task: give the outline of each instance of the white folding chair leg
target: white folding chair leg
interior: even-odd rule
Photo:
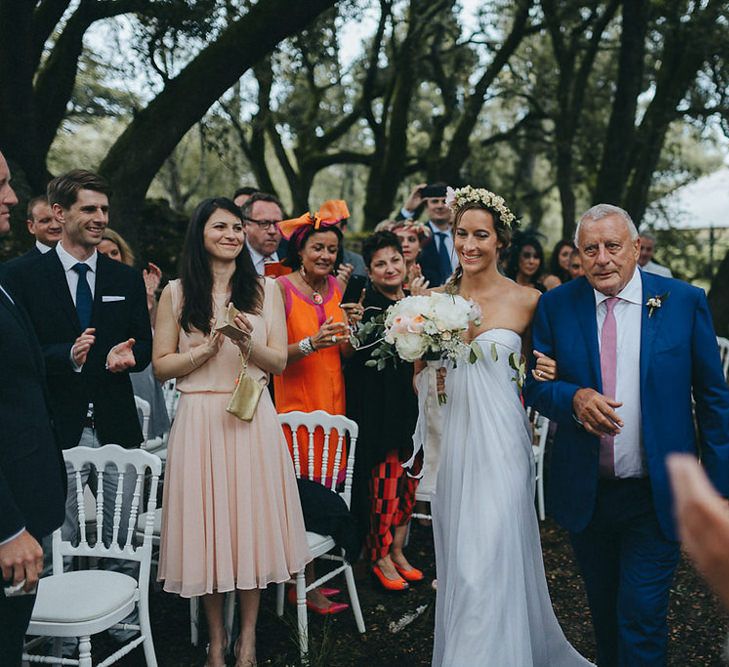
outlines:
[[[155,654],[148,605],[138,604],[139,613],[139,617],[141,632],[144,636],[143,649],[145,655],[146,667],[157,667],[156,655]]]
[[[305,573],[303,569],[296,576],[297,613],[300,653],[302,660],[308,663],[308,613],[306,603],[306,588]]]
[[[541,521],[545,521],[545,503],[544,492],[543,469],[539,475],[537,482],[538,506],[539,517]]]
[[[79,658],[78,667],[92,667],[91,648],[90,636],[83,636],[79,638]]]
[[[365,625],[358,597],[353,571],[351,565],[347,564],[344,570],[344,573],[351,605],[355,619],[357,628],[360,633],[365,633]]]
[[[285,590],[286,586],[283,582],[277,585],[276,598],[276,612],[279,617],[283,616],[284,612],[285,594]]]
[[[190,597],[190,641],[193,646],[198,646],[199,638],[199,601],[198,597]]]

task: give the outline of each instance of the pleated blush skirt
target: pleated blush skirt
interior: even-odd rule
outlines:
[[[269,394],[264,390],[253,422],[244,422],[225,411],[231,394],[219,393],[186,393],[181,396],[169,441],[163,498],[163,513],[159,568],[159,579],[164,581],[164,590],[188,597],[237,589],[250,590],[285,581],[311,560],[292,461]]]

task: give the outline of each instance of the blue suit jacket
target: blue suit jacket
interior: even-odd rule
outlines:
[[[665,459],[670,452],[688,452],[698,454],[720,494],[729,495],[729,389],[723,375],[715,336],[704,291],[680,281],[642,272],[643,304],[652,296],[668,294],[660,308],[655,309],[650,317],[647,306],[643,307],[640,348],[640,388],[642,423],[642,442],[656,510],[664,534],[670,539],[676,539],[672,510],[672,500]],[[551,514],[568,530],[579,533],[592,519],[597,492],[599,441],[579,426],[573,418],[572,399],[578,388],[589,387],[602,392],[594,292],[585,278],[579,278],[543,295],[538,306],[533,326],[533,347],[557,360],[559,380],[540,384],[528,375],[525,390],[526,402],[559,424],[552,453],[550,491]],[[696,441],[692,410],[692,391],[694,396],[701,443]]]

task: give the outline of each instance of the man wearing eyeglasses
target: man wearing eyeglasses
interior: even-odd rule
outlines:
[[[278,249],[282,237],[277,225],[283,218],[283,209],[280,201],[273,195],[267,193],[257,192],[250,196],[242,205],[241,211],[246,233],[246,246],[250,255],[257,273],[261,276],[265,275],[265,266],[268,262],[279,262]]]

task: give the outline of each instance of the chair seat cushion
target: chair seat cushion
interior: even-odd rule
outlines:
[[[134,599],[138,583],[134,578],[118,572],[98,570],[83,570],[44,577],[39,581],[37,597],[32,615],[32,622],[67,623],[81,623],[105,616]]]
[[[153,529],[153,535],[157,536],[161,536],[162,508],[160,507],[155,510]],[[145,512],[138,515],[136,530],[141,533],[144,533],[148,512]]]

